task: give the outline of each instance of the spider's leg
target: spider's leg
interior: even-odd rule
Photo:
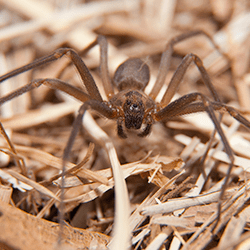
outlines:
[[[98,111],[100,114],[110,119],[115,118],[116,116],[116,112],[105,103],[97,100],[89,100],[82,104],[78,111],[78,114],[74,121],[70,135],[63,153],[62,172],[62,180],[61,184],[62,190],[61,194],[60,217],[60,222],[61,228],[63,224],[62,222],[64,218],[64,206],[63,202],[64,198],[64,188],[63,190],[64,184],[65,175],[66,171],[65,166],[69,158],[71,150],[73,146],[75,139],[80,128],[82,123],[82,120],[86,111],[86,110],[91,109]],[[61,235],[59,235],[59,245],[61,240]]]
[[[100,63],[101,75],[104,87],[105,92],[109,100],[114,94],[113,85],[112,85],[108,69],[108,57],[107,59],[108,52],[107,54],[108,46],[107,41],[105,37],[100,35],[99,35],[97,39],[98,43],[100,46]]]
[[[12,71],[0,77],[0,83],[7,79],[15,76],[24,72],[56,60],[60,58],[65,55],[66,55],[71,59],[73,63],[76,67],[91,98],[97,100],[101,101],[103,100],[97,87],[94,80],[87,67],[81,58],[73,49],[67,48],[60,48],[51,54],[45,57],[38,59],[31,63]]]
[[[37,88],[42,85],[42,84],[54,89],[60,90],[74,97],[82,102],[84,102],[91,99],[91,97],[80,89],[77,88],[65,82],[58,79],[35,79],[37,80],[33,80],[28,84],[24,85],[24,86],[1,98],[0,99],[0,105],[1,105],[10,100],[34,89]]]
[[[169,120],[174,117],[200,112],[206,112],[205,107],[203,102],[195,102],[197,103],[193,103],[179,107],[179,109],[177,110],[173,110],[166,113],[167,119],[168,120]],[[223,113],[227,112],[228,113],[235,119],[249,129],[250,129],[250,122],[245,118],[235,109],[229,106],[219,102],[210,102],[211,107],[212,106],[214,110],[219,111]],[[202,159],[202,164],[203,162],[208,152],[206,152],[206,153]],[[207,147],[207,151],[208,151],[210,147]],[[225,183],[228,182],[226,179]],[[221,198],[223,198],[222,195]]]
[[[173,49],[174,45],[185,40],[195,36],[202,35],[208,38],[217,51],[218,51],[224,56],[225,56],[221,51],[219,47],[215,44],[212,38],[202,30],[196,30],[198,31],[193,31],[185,33],[173,38],[167,43],[165,51],[162,54],[159,70],[155,84],[149,95],[154,99],[155,99],[165,82],[166,78],[170,65],[173,52]]]
[[[180,106],[178,110],[169,110],[166,115],[167,116],[167,120],[169,120],[174,117],[185,115],[193,113],[204,112],[206,111],[204,106],[203,102],[195,102],[197,103],[192,103],[181,107]],[[235,119],[245,126],[250,129],[250,122],[240,114],[237,110],[232,107],[222,103],[218,102],[210,102],[210,104],[213,108],[214,110],[219,111],[223,113],[227,112],[228,113]]]
[[[168,119],[169,114],[172,118],[184,113],[183,111],[183,107],[186,107],[186,111],[188,110],[192,114],[191,110],[187,108],[191,105],[196,105],[191,103],[195,102],[199,98],[201,98],[203,106],[203,110],[201,110],[202,105],[192,106],[196,108],[195,112],[202,111],[206,111],[213,123],[216,130],[219,134],[224,145],[225,151],[229,158],[230,162],[227,174],[222,187],[220,195],[220,198],[218,202],[218,215],[217,220],[215,226],[216,227],[220,219],[221,211],[221,206],[225,191],[229,181],[231,171],[233,167],[234,163],[234,157],[233,152],[225,135],[221,127],[220,123],[216,117],[214,112],[214,108],[218,109],[220,105],[224,108],[226,106],[218,102],[211,103],[203,94],[199,93],[191,93],[180,98],[171,103],[161,110],[155,114],[155,120],[162,121],[160,120]],[[227,109],[227,110],[235,119],[243,121],[243,117],[232,108],[227,106]],[[247,120],[246,126],[250,128],[250,124]],[[178,112],[180,108],[181,112]]]
[[[205,68],[204,67],[202,62],[198,56],[191,53],[184,57],[181,63],[178,67],[173,76],[165,93],[160,104],[165,105],[169,103],[176,92],[187,70],[191,63],[192,62],[194,62],[198,69],[201,74],[203,81],[210,91],[215,101],[220,102],[220,99],[211,81]]]
[[[63,53],[67,53],[67,54],[70,58],[76,67],[78,71],[89,94],[94,100],[103,101],[97,86],[92,76],[87,67],[81,58],[75,51],[71,49],[66,49],[69,51],[63,51]]]
[[[108,63],[107,54],[108,46],[106,38],[103,36],[99,35],[96,40],[92,42],[89,46],[84,49],[83,51],[79,52],[79,55],[82,56],[84,55],[90,50],[94,47],[99,44],[100,48],[100,65],[101,75],[104,87],[105,92],[108,97],[110,97],[114,94],[113,85],[112,85],[108,70]],[[73,63],[71,62],[65,66],[60,72],[58,75],[58,79],[59,78],[62,76],[64,69]]]
[[[194,62],[198,69],[200,73],[205,84],[210,91],[215,101],[220,102],[220,99],[215,89],[205,68],[204,67],[202,62],[199,57],[193,54],[187,54],[183,59],[181,63],[178,67],[174,74],[164,95],[161,102],[163,106],[169,103],[177,90],[179,86],[182,81],[184,75],[191,62]],[[210,147],[214,138],[216,131],[215,131],[211,134],[210,141],[207,145],[207,149],[202,158],[200,162],[201,167],[202,166],[205,160]],[[220,121],[221,119],[221,115],[218,120]]]
[[[99,44],[100,48],[100,66],[101,76],[104,87],[105,92],[108,98],[112,96],[114,93],[113,86],[110,77],[108,69],[108,61],[107,56],[108,46],[107,41],[105,37],[101,35],[99,35],[96,39],[83,50],[78,53],[80,56],[84,56],[90,50],[94,47]],[[60,78],[61,78],[63,73],[66,68],[72,64],[72,62],[69,62],[66,66],[61,69],[57,77]]]
[[[195,102],[198,98],[201,98],[203,105],[203,110],[201,111],[206,111],[214,124],[215,128],[219,134],[223,142],[226,151],[231,161],[233,162],[233,155],[232,150],[226,138],[218,120],[215,115],[214,110],[214,106],[218,111],[220,104],[224,109],[226,105],[224,105],[218,102],[210,102],[203,94],[196,92],[194,93],[188,94],[172,102],[164,108],[157,112],[154,116],[155,120],[160,121],[167,119],[169,114],[172,118],[180,115],[180,113],[183,115],[185,113],[179,111],[179,109],[183,111],[183,107],[189,107],[190,104],[194,105],[196,105],[191,103]],[[242,116],[237,113],[236,115],[236,110],[232,108],[227,106],[228,112],[236,119],[242,119]],[[201,109],[201,105],[199,103],[199,106],[197,106],[197,110],[194,112],[199,112],[198,108]],[[189,113],[192,113],[190,109],[189,108]],[[249,124],[250,126],[249,121],[247,127]]]
[[[84,50],[79,51],[78,55],[82,57],[86,55],[90,50],[98,44],[97,39],[95,39],[95,40],[88,45],[88,46],[83,49]],[[57,75],[56,78],[62,78],[63,74],[65,70],[65,69],[73,64],[71,60],[70,62],[69,62],[63,67],[61,69]]]
[[[68,160],[70,152],[71,149],[76,136],[81,125],[82,120],[86,110],[91,109],[96,111],[102,115],[109,119],[115,119],[117,114],[116,111],[109,107],[105,102],[101,102],[97,100],[89,100],[84,103],[83,103],[79,109],[78,114],[73,124],[71,133],[66,147],[65,148],[63,156],[64,161]]]

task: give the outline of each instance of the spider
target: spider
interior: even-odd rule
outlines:
[[[192,113],[203,112],[207,112],[212,121],[224,144],[225,150],[229,157],[231,162],[224,185],[225,189],[234,160],[234,156],[227,139],[221,128],[219,119],[216,118],[214,111],[227,112],[234,118],[250,129],[250,122],[243,117],[237,110],[221,102],[217,93],[200,58],[192,53],[186,55],[174,73],[170,82],[160,103],[155,102],[156,97],[165,83],[172,56],[174,45],[184,40],[198,35],[202,35],[208,38],[217,50],[219,49],[208,34],[202,31],[192,31],[178,36],[169,41],[162,55],[158,74],[154,86],[149,95],[145,94],[144,90],[149,81],[149,68],[145,62],[138,58],[132,58],[127,60],[118,67],[114,75],[113,84],[109,75],[107,57],[107,41],[104,36],[99,36],[93,43],[88,46],[87,51],[99,44],[100,48],[100,63],[101,75],[105,91],[109,101],[104,101],[92,76],[87,67],[79,55],[72,48],[60,48],[51,54],[10,72],[0,77],[0,82],[24,72],[56,60],[65,55],[68,56],[77,69],[86,88],[87,93],[59,79],[39,79],[35,80],[0,99],[0,105],[43,84],[52,88],[60,90],[70,95],[83,102],[76,117],[71,134],[64,152],[64,160],[68,159],[74,140],[81,124],[82,119],[86,110],[91,109],[96,111],[106,118],[117,120],[117,132],[120,138],[126,138],[127,134],[126,130],[139,130],[138,136],[144,137],[150,134],[153,123],[157,122],[170,120],[176,117]],[[205,84],[211,93],[214,100],[210,101],[206,96],[198,92],[187,94],[174,101],[171,101],[179,86],[187,69],[192,62],[196,65]],[[119,91],[115,94],[114,87]]]
[[[231,156],[230,147],[218,121],[214,114],[214,110],[226,112],[250,129],[250,123],[237,111],[233,108],[222,103],[215,89],[201,60],[198,56],[191,53],[185,56],[175,72],[160,103],[156,103],[155,99],[165,82],[165,79],[169,68],[174,45],[188,38],[199,35],[203,35],[209,39],[218,51],[220,50],[210,37],[204,32],[199,30],[182,34],[172,39],[167,45],[165,50],[162,55],[158,75],[154,86],[149,95],[144,94],[144,90],[149,81],[150,74],[148,65],[139,58],[130,58],[120,65],[115,72],[112,85],[108,70],[107,53],[107,42],[106,38],[100,35],[85,51],[89,50],[99,43],[100,47],[100,62],[101,74],[105,92],[109,100],[104,101],[93,78],[85,64],[77,53],[72,48],[62,48],[58,49],[52,54],[36,60],[31,63],[10,72],[0,77],[0,83],[7,79],[29,70],[56,60],[65,55],[68,56],[76,67],[83,81],[88,93],[83,92],[82,90],[58,79],[37,79],[0,99],[0,105],[43,84],[55,89],[63,91],[83,102],[78,115],[75,121],[75,130],[77,131],[81,120],[86,110],[91,109],[95,110],[108,119],[117,119],[117,133],[122,139],[127,137],[124,127],[128,129],[142,130],[137,135],[143,137],[149,135],[153,123],[157,121],[166,121],[182,115],[204,111],[207,112],[214,124],[215,128],[221,137],[228,155]],[[215,101],[209,101],[205,95],[197,92],[185,95],[174,101],[170,102],[178,88],[187,69],[193,61],[198,69],[206,86],[207,86]],[[115,94],[113,84],[119,92]]]

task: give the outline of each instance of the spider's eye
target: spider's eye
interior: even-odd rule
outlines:
[[[139,108],[137,104],[134,104],[130,106],[130,110],[138,110]]]
[[[131,105],[131,101],[129,100],[126,101],[127,105]]]
[[[131,111],[134,112],[136,112],[140,111],[140,106],[142,106],[142,103],[134,103],[133,101],[129,100],[127,100],[126,103],[127,108]]]

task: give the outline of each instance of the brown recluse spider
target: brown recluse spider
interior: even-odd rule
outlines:
[[[250,129],[250,122],[243,117],[237,110],[221,102],[200,58],[192,53],[186,55],[176,70],[160,103],[156,103],[155,99],[165,82],[171,60],[174,45],[184,40],[198,35],[202,35],[208,38],[217,50],[219,50],[210,37],[202,31],[194,31],[177,36],[172,39],[167,45],[165,50],[162,55],[158,75],[154,86],[149,95],[144,94],[144,90],[149,81],[149,69],[146,63],[137,58],[128,59],[117,68],[113,78],[114,86],[112,83],[108,72],[107,51],[107,41],[103,36],[99,36],[88,48],[88,50],[98,44],[100,47],[100,61],[101,75],[105,91],[109,101],[104,101],[93,78],[84,62],[78,54],[71,48],[60,48],[51,54],[10,72],[0,77],[0,82],[24,72],[37,67],[56,60],[65,55],[68,56],[77,69],[88,92],[86,93],[80,89],[58,79],[37,79],[0,99],[0,105],[43,84],[52,88],[61,90],[83,102],[76,117],[71,134],[64,152],[64,163],[68,158],[75,138],[81,124],[82,119],[86,110],[91,109],[95,110],[108,119],[117,119],[117,130],[119,137],[124,138],[128,137],[125,129],[140,130],[138,136],[143,137],[149,135],[153,123],[157,121],[166,121],[183,115],[200,112],[207,112],[221,138],[230,161],[229,170],[222,189],[220,198],[222,198],[227,184],[229,180],[229,176],[234,163],[234,155],[226,137],[221,129],[220,122],[216,117],[214,111],[228,112],[234,118]],[[211,93],[214,100],[210,101],[206,96],[201,93],[196,92],[185,95],[172,102],[171,101],[179,86],[187,69],[192,62],[196,65],[205,84]],[[219,201],[219,219],[220,213],[221,201]],[[119,91],[116,94],[114,88]]]

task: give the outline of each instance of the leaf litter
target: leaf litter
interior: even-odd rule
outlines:
[[[1,163],[0,176],[0,246],[6,249],[39,249],[58,249],[58,238],[60,233],[64,239],[60,249],[173,249],[246,249],[249,245],[249,149],[249,132],[234,122],[225,114],[223,118],[223,127],[236,156],[230,184],[224,196],[221,218],[216,226],[217,204],[220,194],[220,189],[228,167],[228,158],[220,144],[215,143],[209,151],[202,171],[199,162],[204,153],[205,146],[213,130],[204,116],[192,115],[163,124],[155,124],[151,136],[141,139],[132,134],[126,141],[117,137],[116,124],[99,117],[93,112],[94,122],[87,116],[83,123],[84,127],[77,137],[72,150],[70,162],[66,163],[65,196],[65,225],[59,226],[62,155],[71,129],[74,116],[80,104],[56,91],[41,87],[1,107],[2,136],[0,140]],[[159,1],[158,5],[145,1],[132,1],[128,4],[105,1],[73,2],[71,7],[65,0],[55,3],[49,0],[44,2],[25,0],[19,7],[12,1],[1,1],[2,13],[8,16],[6,23],[1,24],[0,40],[1,44],[1,74],[51,52],[55,49],[65,45],[80,51],[93,41],[98,34],[107,35],[109,43],[109,65],[111,74],[126,57],[142,57],[151,66],[151,86],[157,74],[160,56],[170,38],[187,30],[202,29],[209,33],[230,58],[230,62],[226,62],[212,50],[210,45],[200,37],[178,44],[168,78],[173,74],[182,56],[192,52],[201,57],[221,98],[227,103],[236,107],[249,119],[249,28],[249,3],[242,1],[213,1],[205,0],[197,2],[183,0],[173,1]],[[22,78],[13,78],[1,85],[1,96],[36,78],[56,77],[61,74],[63,80],[77,86],[82,86],[72,66],[65,68],[68,62],[63,60],[33,71]],[[198,73],[192,67],[187,73],[178,93],[182,95],[195,90],[207,94],[207,90],[200,84]],[[99,52],[97,48],[83,57],[104,96],[98,72]],[[107,133],[101,132],[99,126]],[[145,90],[150,92],[150,86]]]

